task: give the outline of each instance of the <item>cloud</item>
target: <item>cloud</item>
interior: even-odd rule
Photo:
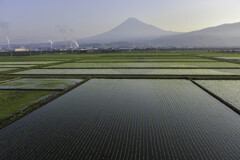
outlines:
[[[8,22],[2,21],[0,21],[0,37],[2,41],[4,39],[5,41],[5,37],[9,37],[9,26]]]
[[[2,21],[0,21],[0,29],[4,31],[9,29],[9,25],[8,22]]]
[[[58,24],[60,25],[56,25],[56,27],[60,33],[65,34],[73,31],[69,26],[65,25],[62,25]]]

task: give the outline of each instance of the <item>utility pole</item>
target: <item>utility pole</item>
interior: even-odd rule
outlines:
[[[64,46],[65,44],[64,48],[66,51],[66,39],[64,35]]]

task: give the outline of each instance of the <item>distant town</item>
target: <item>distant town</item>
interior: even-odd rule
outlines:
[[[155,48],[150,46],[142,47],[142,48],[134,46],[111,47],[101,44],[84,44],[80,46],[81,45],[71,44],[72,43],[63,44],[59,43],[54,46],[51,44],[25,44],[27,45],[19,44],[14,44],[10,46],[8,45],[0,45],[0,56],[9,55],[26,55],[47,54],[59,54],[66,53],[70,54],[72,53],[76,54],[97,53],[104,53],[125,52],[148,52],[146,51],[153,52],[166,51],[187,50],[206,50],[209,52],[216,52],[216,51],[220,52],[233,53],[231,52],[240,53],[240,49],[238,48],[204,48],[178,47],[170,47],[172,46],[167,47]]]

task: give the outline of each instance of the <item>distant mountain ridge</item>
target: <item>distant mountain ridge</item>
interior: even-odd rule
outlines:
[[[146,24],[142,22],[135,18],[130,18],[118,26],[107,32],[91,37],[78,40],[78,42],[93,43],[103,43],[122,42],[136,42],[141,41],[141,42],[152,39],[162,37],[179,34],[179,33],[176,32],[166,31],[151,25]]]
[[[86,46],[90,47],[105,48],[115,48],[138,47],[143,48],[150,47],[173,48],[171,47],[186,48],[224,48],[235,48],[240,47],[240,23],[225,24],[213,27],[206,28],[201,30],[183,33],[177,32],[166,31],[157,27],[142,22],[135,18],[130,18],[125,21],[116,27],[107,32],[94,36],[77,40],[80,45],[84,47]],[[37,40],[35,37],[30,39],[12,39],[10,43],[23,44],[34,44],[42,45],[40,40]],[[56,42],[55,41],[54,45],[64,46],[64,41]],[[70,39],[67,43],[70,45],[74,45]],[[4,42],[6,46],[6,40],[4,38]],[[47,42],[46,40],[44,41],[41,42]]]
[[[166,37],[164,38],[159,37],[158,39],[153,40],[149,43],[153,45],[155,47],[164,47],[168,46],[177,47],[240,47],[240,23],[234,23],[230,24],[225,24],[214,27],[211,27],[197,31],[190,32],[178,35]]]
[[[142,22],[135,18],[130,18],[113,29],[109,31],[99,35],[79,40],[78,43],[108,43],[109,47],[129,46],[144,47],[178,47],[180,48],[197,47],[203,48],[208,47],[240,47],[240,23],[226,24],[214,27],[211,27],[196,31],[184,33],[166,31],[151,25],[146,24]]]

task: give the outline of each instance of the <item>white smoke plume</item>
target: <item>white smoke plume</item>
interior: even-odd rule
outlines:
[[[52,42],[49,38],[48,42],[49,42],[51,46],[51,51],[53,48],[53,40]]]
[[[76,48],[79,48],[79,45],[74,39],[73,42],[74,43]]]
[[[54,41],[49,40],[48,41],[52,46],[53,42]]]
[[[10,41],[9,37],[7,36],[6,38],[8,46],[8,49],[11,50]]]
[[[6,37],[7,43],[9,46],[10,44],[10,40],[8,36]]]

